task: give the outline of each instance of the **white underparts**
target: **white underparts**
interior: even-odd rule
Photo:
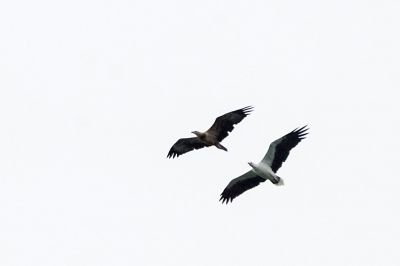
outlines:
[[[269,165],[262,162],[258,163],[260,164],[250,164],[250,165],[253,169],[254,172],[259,176],[267,180],[267,179],[271,181],[273,183],[279,186],[283,185],[284,184],[283,179],[279,177],[274,173]]]

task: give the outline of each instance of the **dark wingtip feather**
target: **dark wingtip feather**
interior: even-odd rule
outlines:
[[[218,200],[223,202],[220,203],[224,204],[224,203],[226,199],[226,198],[223,194],[222,192],[220,199]]]
[[[223,196],[225,195],[221,194],[221,197],[219,201],[223,201],[220,203],[225,204],[229,204],[227,203],[232,202],[233,198],[234,197],[227,196]]]
[[[171,149],[168,154],[167,157],[167,158],[171,159],[175,159],[174,158],[179,156],[179,154],[178,154],[174,151]]]
[[[299,131],[306,131],[310,129],[306,127],[308,127],[309,126],[307,125],[304,126],[299,129]]]
[[[239,110],[241,111],[246,115],[250,114],[254,109],[254,107],[252,106],[247,106]]]
[[[296,129],[292,131],[292,133],[296,133],[299,137],[302,137],[308,134],[310,132],[306,132],[310,129],[306,127],[309,125],[306,125],[300,128],[296,128]]]
[[[297,138],[297,139],[301,140],[305,139],[306,135],[310,132],[307,131],[310,129],[306,127],[309,125],[306,125],[300,128],[297,128],[291,132],[291,134],[295,134]]]

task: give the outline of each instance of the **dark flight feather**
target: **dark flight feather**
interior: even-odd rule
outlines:
[[[241,109],[236,110],[225,114],[217,118],[216,119],[214,123],[211,127],[207,132],[207,133],[215,135],[218,141],[220,142],[229,135],[229,131],[230,132],[234,129],[234,125],[237,124],[243,120],[246,116],[250,114],[253,109],[253,107],[252,106],[248,106]]]
[[[178,157],[183,154],[187,152],[191,151],[195,149],[199,149],[207,146],[207,144],[203,142],[199,139],[197,137],[194,137],[190,138],[184,138],[180,139],[173,145],[168,153],[167,158],[173,158]]]
[[[248,172],[232,180],[227,186],[224,190],[221,195],[220,202],[222,199],[222,203],[227,203],[235,198],[244,192],[259,185],[260,183],[265,181],[265,179],[259,176],[252,171],[248,171]]]
[[[303,126],[302,128],[296,129],[271,143],[267,153],[264,158],[270,165],[274,173],[281,167],[283,162],[285,162],[289,155],[291,149],[295,147],[308,133],[307,130],[308,130],[307,126]]]

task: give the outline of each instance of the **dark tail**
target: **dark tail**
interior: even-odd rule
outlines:
[[[222,145],[219,143],[215,145],[216,147],[225,151],[228,151],[227,148],[226,148]]]

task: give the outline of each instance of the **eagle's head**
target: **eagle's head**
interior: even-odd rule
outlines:
[[[195,134],[197,137],[201,137],[202,133],[198,131],[192,131],[191,133]]]

